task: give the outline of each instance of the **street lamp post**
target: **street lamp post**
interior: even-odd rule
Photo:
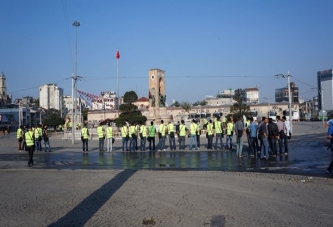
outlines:
[[[75,21],[71,24],[75,27],[76,34],[75,37],[75,72],[73,76],[72,77],[72,114],[72,144],[76,143],[75,142],[75,134],[76,128],[75,121],[74,112],[76,108],[76,90],[77,72],[77,27],[79,27],[81,22]],[[75,115],[76,117],[76,113],[75,111]]]
[[[289,109],[289,116],[290,128],[290,132],[292,132],[292,117],[291,102],[292,102],[290,85],[290,76],[289,71],[287,75],[281,74],[274,75],[276,76],[274,77],[281,78],[279,77],[286,78],[287,78],[288,92]]]

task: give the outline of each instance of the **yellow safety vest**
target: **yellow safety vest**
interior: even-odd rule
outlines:
[[[160,124],[159,127],[159,132],[163,135],[161,136],[165,136],[165,125],[164,124]]]
[[[183,124],[182,123],[179,127],[180,132],[179,133],[180,136],[185,136],[186,134],[186,126]]]
[[[197,124],[193,123],[191,123],[190,128],[190,134],[192,135],[196,135],[197,128]]]
[[[217,121],[215,123],[214,121],[215,129],[215,133],[222,133],[222,129],[221,122]]]
[[[34,145],[34,133],[31,131],[29,131],[25,133],[25,140],[27,147],[30,147]]]
[[[136,126],[130,126],[129,129],[129,133],[130,135],[135,134],[136,135],[137,134],[136,131]]]
[[[107,138],[109,138],[107,139],[112,138],[113,134],[113,128],[110,126],[111,127],[107,127],[106,132]]]
[[[20,127],[17,131],[17,139],[19,139],[22,135],[22,130]]]
[[[174,132],[174,125],[171,123],[169,123],[168,126],[168,132],[170,135],[170,132]]]
[[[229,122],[228,124],[227,122],[227,135],[231,135],[231,133],[233,130],[233,123]]]
[[[147,136],[147,129],[145,125],[142,125],[140,128],[140,132],[144,138],[145,137]]]
[[[208,123],[207,127],[207,131],[208,135],[212,135],[213,133],[213,125],[210,123]]]
[[[97,133],[99,138],[103,138],[104,136],[103,130],[102,126],[98,126],[97,129]]]
[[[41,128],[36,128],[35,131],[35,136],[36,140],[38,137],[42,135],[42,132]]]
[[[127,126],[123,126],[121,129],[122,135],[122,137],[126,137],[128,133],[127,130]]]
[[[148,127],[149,138],[150,137],[155,137],[156,131],[155,126],[152,125]]]
[[[81,128],[81,135],[84,139],[88,139],[88,130],[85,126],[82,130]]]

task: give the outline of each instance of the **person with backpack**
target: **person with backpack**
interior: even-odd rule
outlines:
[[[271,152],[273,155],[273,157],[277,155],[277,140],[279,139],[279,135],[278,126],[273,122],[272,118],[269,118],[268,132],[269,138],[269,142],[271,150]]]

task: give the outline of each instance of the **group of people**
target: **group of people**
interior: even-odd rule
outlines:
[[[18,149],[19,152],[26,151],[28,151],[29,155],[29,159],[28,163],[29,167],[33,165],[33,154],[35,150],[39,151],[43,151],[42,141],[44,141],[44,151],[47,152],[47,151],[51,152],[51,149],[49,139],[49,135],[47,129],[47,125],[41,126],[43,125],[39,124],[35,127],[29,126],[20,126],[17,131]]]

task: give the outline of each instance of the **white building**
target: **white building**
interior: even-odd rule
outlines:
[[[329,110],[333,110],[333,76],[332,69],[328,69],[330,70],[318,71],[317,73],[318,93],[318,99],[319,109]]]
[[[247,103],[252,104],[258,104],[259,102],[259,91],[257,87],[253,87],[255,88],[246,88],[244,89],[246,93],[246,95]]]
[[[118,109],[118,99],[116,96],[116,92],[111,92],[107,91],[109,92],[101,92],[101,96],[95,97],[92,101],[92,110],[105,110],[103,109],[110,110],[114,110]]]
[[[47,84],[39,87],[39,95],[40,107],[47,109],[49,109],[53,108],[58,110],[61,112],[61,116],[64,116],[64,108],[63,93],[63,89],[59,87],[55,84]]]

